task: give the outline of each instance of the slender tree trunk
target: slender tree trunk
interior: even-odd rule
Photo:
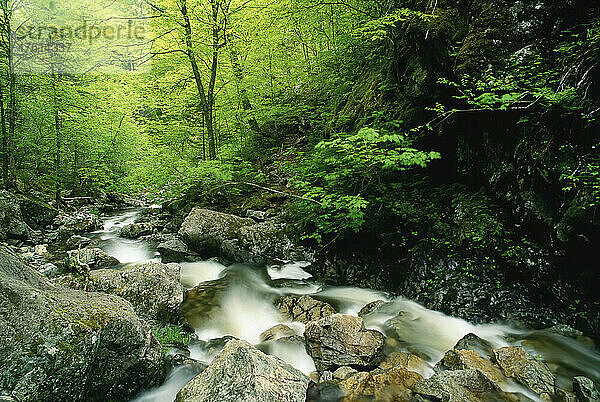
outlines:
[[[237,81],[238,86],[238,90],[241,101],[242,107],[247,114],[248,114],[247,121],[250,128],[254,133],[259,134],[262,132],[255,117],[253,113],[252,114],[253,109],[247,93],[247,91],[243,84],[244,75],[239,60],[239,55],[237,51],[233,45],[230,40],[229,47],[230,45],[230,52],[231,62],[233,70],[234,75]]]
[[[17,114],[16,95],[16,76],[14,66],[14,58],[13,45],[14,47],[12,32],[9,32],[9,83],[10,87],[9,92],[9,135],[8,139],[9,161],[9,168],[10,172],[9,176],[9,188],[15,187],[16,179],[15,154],[14,156],[15,146],[16,118]]]
[[[54,109],[55,141],[55,148],[56,146],[55,155],[55,197],[57,206],[61,205],[63,201],[61,196],[62,186],[61,170],[62,158],[61,159],[62,144],[61,125],[59,111],[59,101],[57,96],[56,83],[57,77],[53,70],[52,79],[52,85]]]
[[[198,65],[193,49],[192,40],[192,31],[191,24],[187,8],[186,0],[182,0],[180,11],[184,20],[184,34],[186,49],[186,53],[189,59],[197,88],[200,97],[205,123],[206,131],[208,138],[209,158],[214,159],[216,155],[214,132],[212,113],[212,93],[209,88],[209,96],[207,97]],[[216,61],[214,60],[215,56],[213,54],[213,59],[211,75],[211,83],[212,81],[212,76],[216,74]]]
[[[8,68],[7,74],[8,90],[8,95],[7,108],[4,110],[4,100],[2,107],[3,111],[2,116],[2,130],[3,138],[2,142],[3,152],[3,176],[5,188],[9,189],[14,187],[16,182],[15,155],[14,156],[17,107],[16,102],[16,77],[14,65],[14,46],[11,23],[12,15],[12,5],[9,0],[2,0],[0,6],[2,10],[1,35],[2,47],[5,53],[6,61]]]
[[[8,134],[6,124],[6,113],[4,103],[3,91],[0,85],[0,115],[2,138],[2,170],[3,184],[5,188],[8,188],[9,178],[10,173],[9,169],[8,146]]]

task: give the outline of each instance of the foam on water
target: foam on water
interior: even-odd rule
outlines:
[[[364,317],[366,327],[378,330],[398,339],[404,345],[429,357],[430,362],[434,363],[440,360],[446,351],[452,349],[459,340],[470,332],[489,342],[495,347],[509,346],[503,337],[511,331],[510,327],[499,325],[474,325],[464,320],[446,315],[440,312],[427,309],[415,302],[399,297],[383,305]]]
[[[292,339],[281,339],[260,343],[260,334],[282,322],[299,335],[304,333],[305,324],[284,319],[275,306],[276,299],[284,295],[312,295],[316,298],[331,303],[340,313],[356,315],[368,303],[378,300],[385,302],[364,317],[365,327],[379,331],[396,340],[398,349],[412,351],[428,357],[428,365],[422,373],[427,377],[433,374],[432,366],[465,335],[472,333],[487,341],[494,347],[520,345],[534,355],[543,357],[557,374],[559,385],[567,388],[572,376],[583,375],[600,382],[600,355],[592,345],[546,331],[522,331],[507,325],[492,324],[478,325],[428,309],[413,301],[400,297],[394,297],[384,292],[364,288],[324,286],[313,280],[311,274],[306,271],[307,263],[301,262],[258,268],[237,264],[227,267],[216,262],[206,261],[194,263],[181,263],[181,283],[187,290],[203,283],[210,289],[214,285],[206,282],[215,280],[215,300],[210,299],[209,306],[216,302],[215,308],[206,308],[207,304],[200,298],[197,312],[204,315],[196,328],[196,335],[202,340],[209,340],[229,335],[248,341],[268,353],[278,357],[308,375],[316,369],[302,342]],[[128,211],[105,221],[104,229],[96,233],[103,249],[124,263],[145,261],[154,257],[154,251],[147,242],[119,238],[119,232],[122,227],[134,222],[138,217],[138,211]],[[163,386],[142,393],[136,397],[135,402],[172,401],[181,387],[195,375],[192,368],[183,366],[172,370]],[[214,349],[206,350],[201,342],[190,346],[190,357],[209,364],[219,351]],[[507,391],[519,393],[535,399],[534,395],[517,384],[509,382],[501,385]]]
[[[189,289],[194,287],[203,282],[219,279],[227,267],[215,261],[202,261],[200,262],[188,262],[180,263],[181,267],[181,282],[185,289]]]
[[[171,370],[163,384],[156,388],[141,392],[130,402],[163,402],[174,401],[178,392],[192,379],[199,373],[192,365],[178,366]]]
[[[283,279],[288,279],[303,280],[308,279],[312,277],[312,275],[303,269],[310,265],[310,263],[303,261],[299,262],[294,262],[285,264],[282,266],[276,265],[272,265],[267,267],[267,271],[272,280]]]

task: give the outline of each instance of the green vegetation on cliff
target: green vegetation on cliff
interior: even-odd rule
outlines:
[[[102,190],[142,195],[168,204],[172,212],[184,211],[196,202],[231,212],[274,208],[283,211],[302,242],[334,256],[371,256],[376,284],[398,290],[415,272],[412,261],[423,252],[430,257],[427,288],[407,294],[427,298],[440,288],[436,278],[457,276],[467,283],[471,277],[491,283],[499,291],[528,287],[542,299],[553,286],[562,289],[546,301],[576,310],[580,317],[586,309],[597,309],[598,276],[585,264],[599,243],[600,147],[600,10],[595,1],[417,0],[320,2],[315,0],[235,1],[158,0],[148,11],[147,51],[140,55],[96,49],[88,58],[102,61],[84,69],[86,59],[63,52],[40,57],[41,72],[20,71],[20,55],[11,40],[19,4],[4,0],[0,52],[0,90],[3,186],[23,192],[39,191],[61,208],[73,197],[90,195]],[[107,11],[79,10],[80,0],[68,5],[53,5],[52,13],[41,13],[35,23],[51,26],[61,12],[76,21],[106,18]],[[142,17],[136,5],[117,10],[120,18]],[[344,281],[359,280],[346,273]]]

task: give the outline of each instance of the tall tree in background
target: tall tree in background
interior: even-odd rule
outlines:
[[[15,146],[15,131],[17,110],[16,95],[16,82],[14,48],[14,36],[11,23],[14,7],[14,3],[10,0],[0,0],[1,17],[0,26],[0,61],[1,65],[0,88],[0,106],[2,130],[2,175],[5,188],[9,189],[14,187],[16,179],[15,158],[14,152]]]
[[[208,153],[210,159],[216,159],[216,141],[214,120],[215,88],[219,63],[220,50],[226,43],[226,32],[228,27],[229,9],[231,0],[211,0],[209,6],[209,15],[207,20],[200,16],[196,15],[197,18],[207,24],[210,28],[210,52],[209,61],[204,61],[208,68],[209,72],[208,86],[205,88],[199,66],[193,42],[193,29],[190,17],[190,10],[188,9],[187,0],[182,0],[179,4],[179,9],[183,19],[183,23],[185,46],[185,52],[189,60],[192,70],[194,78],[200,98],[208,141]]]

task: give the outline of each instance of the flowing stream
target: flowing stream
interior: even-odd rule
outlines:
[[[432,375],[434,364],[466,334],[473,333],[497,347],[512,345],[521,346],[533,355],[546,361],[557,377],[557,385],[569,389],[572,377],[576,375],[584,375],[598,383],[600,379],[600,355],[591,342],[569,338],[547,330],[537,331],[517,329],[509,325],[490,324],[478,325],[425,308],[410,300],[374,290],[355,287],[324,286],[313,279],[305,269],[307,263],[295,262],[279,266],[256,267],[240,264],[225,266],[213,261],[181,263],[181,283],[186,290],[202,284],[210,296],[188,304],[184,307],[187,320],[194,326],[200,342],[192,342],[189,348],[191,358],[209,364],[219,350],[212,340],[229,335],[246,340],[265,352],[279,357],[307,375],[316,369],[301,340],[288,339],[260,342],[260,334],[281,322],[293,329],[298,336],[303,334],[304,324],[284,320],[275,306],[276,299],[284,295],[307,295],[331,303],[340,313],[356,315],[361,308],[372,301],[381,300],[388,302],[365,317],[365,327],[381,331],[396,341],[388,343],[388,348],[413,352],[425,357],[428,365],[420,373],[426,377]],[[155,249],[146,241],[119,238],[119,229],[139,218],[140,210],[129,210],[115,215],[106,220],[103,229],[94,233],[102,249],[120,260],[124,265],[160,259]],[[189,365],[173,368],[161,387],[139,393],[134,402],[173,401],[178,391],[199,372]],[[395,317],[402,321],[392,334],[386,322]]]

